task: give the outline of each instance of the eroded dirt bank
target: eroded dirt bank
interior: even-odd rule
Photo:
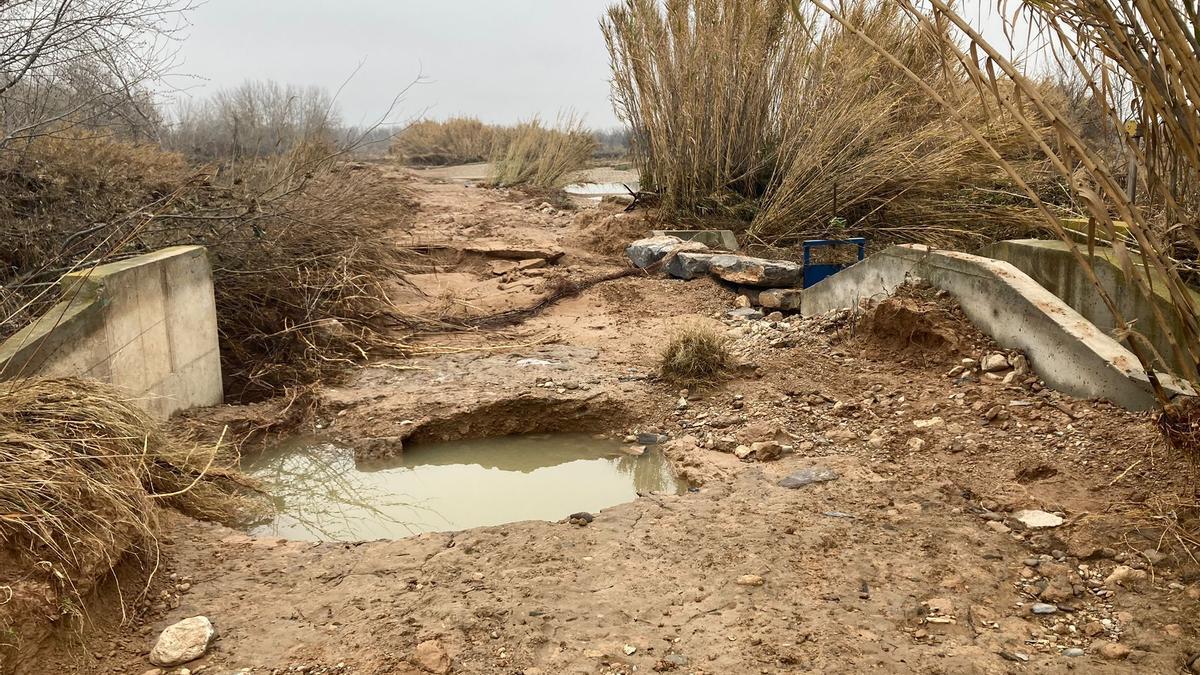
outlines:
[[[1148,417],[1089,402],[1072,401],[1025,384],[946,376],[965,357],[978,358],[988,345],[953,319],[937,323],[941,334],[910,348],[911,331],[839,321],[724,321],[735,295],[711,282],[629,277],[596,285],[507,326],[428,337],[435,354],[361,370],[350,385],[323,392],[320,422],[366,455],[391,452],[416,439],[572,428],[613,433],[662,432],[675,467],[701,489],[682,496],[651,495],[602,511],[589,526],[528,522],[385,542],[316,544],[255,538],[217,526],[177,518],[153,584],[155,594],[124,627],[101,597],[83,637],[49,648],[28,672],[146,672],[146,655],[162,628],[182,618],[204,614],[220,634],[206,658],[188,665],[191,672],[502,673],[762,672],[1181,672],[1200,647],[1200,571],[1169,527],[1172,502],[1185,499],[1186,464],[1161,450]],[[615,244],[642,230],[637,217],[608,210],[574,212],[513,195],[418,179],[421,216],[396,241],[428,243],[430,270],[395,292],[415,312],[460,318],[521,309],[558,284],[621,270]],[[729,332],[745,365],[731,380],[679,404],[680,391],[654,378],[654,356],[674,327],[685,321],[709,321]],[[795,450],[774,462],[740,461],[734,446],[784,437]],[[1023,508],[1062,513],[1065,524],[1041,531],[1021,530],[1010,516]],[[818,466],[836,471],[838,479],[790,490],[777,484],[792,472]],[[1038,602],[1056,606],[1052,614],[1033,614]]]

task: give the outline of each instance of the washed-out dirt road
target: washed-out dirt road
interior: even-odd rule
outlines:
[[[82,635],[48,648],[28,672],[142,673],[152,669],[146,656],[162,628],[185,617],[207,615],[220,635],[205,658],[187,665],[191,673],[707,673],[868,672],[926,673],[1183,672],[1200,646],[1200,568],[1184,549],[1172,514],[1191,499],[1187,463],[1161,448],[1149,416],[1066,398],[1028,384],[946,376],[955,365],[993,349],[937,297],[912,302],[941,338],[914,341],[912,323],[725,319],[736,296],[712,282],[632,276],[601,283],[502,325],[423,337],[431,355],[362,369],[348,385],[324,391],[317,421],[367,456],[425,439],[551,430],[669,434],[665,453],[698,490],[682,495],[650,495],[597,513],[591,525],[530,522],[366,543],[310,543],[258,538],[215,525],[174,518],[148,602],[132,607],[124,625],[115,611],[116,586],[106,586]],[[427,245],[429,269],[396,288],[396,301],[415,314],[461,319],[523,309],[555,287],[621,270],[620,246],[648,228],[641,215],[606,206],[568,210],[524,196],[419,178],[412,183],[422,208],[412,227],[395,233],[397,243]],[[691,321],[711,323],[730,335],[743,366],[727,380],[685,393],[655,377],[655,356],[675,326]],[[774,461],[739,460],[736,446],[781,439],[793,450]],[[1025,530],[1012,516],[1028,508],[1062,514],[1062,526]],[[829,468],[838,478],[789,490],[780,479],[807,468]],[[557,364],[552,370],[516,365],[522,358]],[[1034,614],[1036,602],[1054,606],[1053,613]]]

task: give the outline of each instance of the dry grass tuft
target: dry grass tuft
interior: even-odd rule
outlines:
[[[9,381],[0,395],[0,542],[0,567],[14,603],[6,611],[0,603],[0,626],[15,631],[40,630],[27,620],[34,609],[41,615],[62,616],[80,611],[80,598],[127,553],[148,562],[156,561],[160,511],[165,505],[197,517],[231,524],[261,512],[253,484],[235,471],[237,456],[219,457],[217,446],[188,447],[163,434],[156,424],[112,387],[90,380],[50,379]]]
[[[574,116],[566,116],[554,127],[544,126],[538,119],[519,125],[513,130],[511,139],[496,151],[492,159],[493,166],[489,180],[498,187],[527,186],[546,189],[560,188],[567,184],[572,174],[586,167],[597,146],[595,138],[583,128],[582,122]]]
[[[715,328],[700,324],[691,324],[678,329],[671,337],[660,358],[660,375],[668,381],[689,385],[710,383],[724,376],[733,367],[733,358],[729,351],[727,338]]]

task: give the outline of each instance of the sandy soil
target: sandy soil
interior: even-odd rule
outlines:
[[[319,544],[258,539],[215,525],[176,518],[148,598],[121,623],[111,583],[93,603],[92,622],[79,636],[52,644],[26,672],[143,673],[151,668],[146,656],[160,630],[181,618],[204,614],[220,636],[206,657],[187,666],[192,673],[680,673],[887,672],[949,673],[1088,672],[1181,672],[1200,647],[1200,569],[1168,528],[1173,503],[1190,501],[1186,463],[1162,450],[1148,417],[1039,390],[1036,382],[1005,384],[946,377],[952,365],[989,349],[985,340],[952,320],[953,338],[914,346],[882,323],[858,332],[841,319],[739,323],[722,318],[735,296],[717,284],[637,276],[599,284],[505,328],[426,336],[430,356],[363,369],[346,387],[325,391],[318,421],[368,455],[402,451],[404,441],[562,428],[669,434],[666,450],[677,470],[700,489],[684,496],[651,495],[598,513],[590,526],[529,522],[393,541]],[[641,228],[638,215],[558,210],[520,196],[420,178],[421,216],[397,241],[430,244],[430,270],[396,290],[411,312],[470,317],[532,305],[555,279],[585,279],[624,266],[610,240]],[[654,357],[676,325],[707,321],[729,332],[745,365],[733,377],[680,403],[679,388],[656,380]],[[732,446],[784,437],[794,451],[770,462],[738,461]],[[1065,514],[1065,525],[1035,532],[1017,528],[1010,515],[1024,508]],[[777,485],[790,473],[817,466],[835,470],[838,479],[794,490]],[[546,259],[546,265],[496,273],[497,260]],[[1055,603],[1055,614],[1034,615],[1034,602]],[[140,571],[125,570],[127,592]]]

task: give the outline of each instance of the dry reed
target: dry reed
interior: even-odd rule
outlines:
[[[497,147],[492,159],[492,168],[488,181],[500,187],[519,186],[547,189],[562,188],[574,173],[586,167],[597,146],[595,138],[583,128],[582,122],[571,114],[560,119],[555,127],[545,126],[537,119],[519,125],[513,130],[507,142]]]
[[[691,324],[680,328],[672,334],[660,357],[659,371],[661,376],[668,381],[686,385],[711,384],[722,377],[733,366],[733,358],[728,349],[728,339],[713,327],[701,324]]]
[[[483,162],[490,159],[498,143],[503,144],[509,135],[507,131],[497,126],[484,124],[479,119],[460,117],[441,121],[425,120],[413,124],[397,135],[392,144],[391,152],[405,164],[413,166],[439,166]]]

